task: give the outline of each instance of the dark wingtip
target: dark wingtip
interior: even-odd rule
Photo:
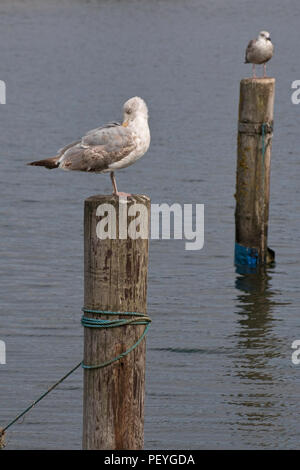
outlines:
[[[31,166],[44,166],[38,161],[34,161],[26,163],[26,165]]]
[[[46,159],[31,162],[27,163],[27,165],[32,166],[39,166],[44,167],[48,169],[53,169],[58,167],[59,165],[58,161],[58,157],[54,157]]]

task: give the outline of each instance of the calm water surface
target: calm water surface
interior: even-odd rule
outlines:
[[[151,241],[148,307],[153,323],[148,337],[145,447],[149,449],[242,449],[299,448],[299,414],[300,368],[291,363],[291,342],[300,338],[299,305],[299,176],[299,108],[291,103],[291,81],[299,79],[299,35],[300,5],[298,0],[266,2],[261,16],[261,1],[185,0],[19,1],[7,0],[0,3],[1,78],[7,85],[7,104],[0,107],[1,143],[1,239],[1,260],[0,275],[1,313],[0,338],[7,344],[7,365],[0,366],[0,426],[5,424],[82,358],[81,308],[83,301],[83,200],[90,195],[111,192],[109,176],[48,171],[24,166],[26,161],[52,154],[64,144],[76,139],[86,131],[110,120],[121,119],[121,104],[131,96],[141,95],[149,104],[152,145],[146,157],[117,176],[120,190],[150,194],[153,203],[205,203],[205,247],[200,251],[184,251],[184,241]],[[277,265],[266,272],[256,275],[239,275],[233,265],[236,132],[239,80],[251,73],[251,66],[243,64],[245,45],[262,29],[269,29],[277,51],[267,70],[276,78],[275,134],[273,140],[269,245],[277,252]],[[78,371],[8,432],[8,449],[81,449],[82,372]]]

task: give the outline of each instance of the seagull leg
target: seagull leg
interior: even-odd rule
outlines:
[[[114,172],[111,172],[110,174],[113,187],[113,194],[117,194],[118,193],[117,188],[116,182],[114,174]]]
[[[253,78],[258,78],[256,76],[255,65],[253,62],[252,67]]]
[[[118,192],[117,187],[116,180],[114,174],[114,172],[111,172],[110,174],[113,187],[113,194],[120,197],[127,197],[131,196],[131,194],[122,192]]]
[[[266,63],[263,64],[264,73],[263,77],[266,78],[267,78],[266,71]]]

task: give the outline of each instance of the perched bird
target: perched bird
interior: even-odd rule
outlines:
[[[266,78],[266,62],[270,60],[273,55],[274,47],[271,41],[269,32],[265,31],[261,31],[258,36],[258,38],[250,41],[247,47],[245,57],[245,63],[251,63],[253,64],[252,68],[253,72],[253,78],[256,78],[255,69],[256,64],[264,64],[264,78]]]
[[[66,146],[59,150],[56,156],[29,163],[27,165],[42,166],[50,169],[59,168],[65,170],[81,171],[99,173],[105,173],[110,172],[113,188],[113,194],[120,196],[128,196],[131,194],[119,192],[117,188],[114,171],[129,166],[145,154],[149,147],[150,143],[150,132],[148,124],[148,109],[144,100],[139,97],[134,97],[125,102],[123,109],[123,123],[112,122],[103,127],[96,128],[90,131],[81,139]]]

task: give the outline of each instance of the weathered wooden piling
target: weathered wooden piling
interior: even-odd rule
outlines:
[[[274,252],[267,247],[269,211],[270,176],[271,147],[273,131],[273,122],[275,83],[275,78],[241,79],[240,88],[239,117],[238,128],[237,157],[236,200],[236,209],[235,213],[236,231],[235,264],[244,264],[254,267],[259,264],[268,263],[274,259]]]
[[[113,195],[105,196],[100,195],[91,197],[85,200],[84,228],[84,295],[85,309],[118,312],[133,312],[146,313],[148,255],[148,239],[134,239],[127,235],[127,227],[135,218],[127,214],[126,209],[134,204],[141,204],[147,209],[139,214],[142,232],[149,234],[150,200],[147,196],[133,195],[127,199],[127,203]],[[109,449],[113,450],[127,449],[134,450],[143,448],[144,432],[144,397],[145,375],[145,338],[137,347],[126,356],[103,368],[84,369],[83,437],[83,449]],[[145,325],[128,325],[114,328],[84,328],[84,365],[94,365],[108,361],[129,349],[140,337],[145,329]],[[116,229],[112,226],[108,226],[109,238],[99,239],[99,226],[100,216],[105,210],[116,215]],[[85,317],[111,319],[108,315],[85,313]],[[127,318],[119,314],[116,318]],[[110,206],[103,206],[101,211],[99,207],[104,204]]]

